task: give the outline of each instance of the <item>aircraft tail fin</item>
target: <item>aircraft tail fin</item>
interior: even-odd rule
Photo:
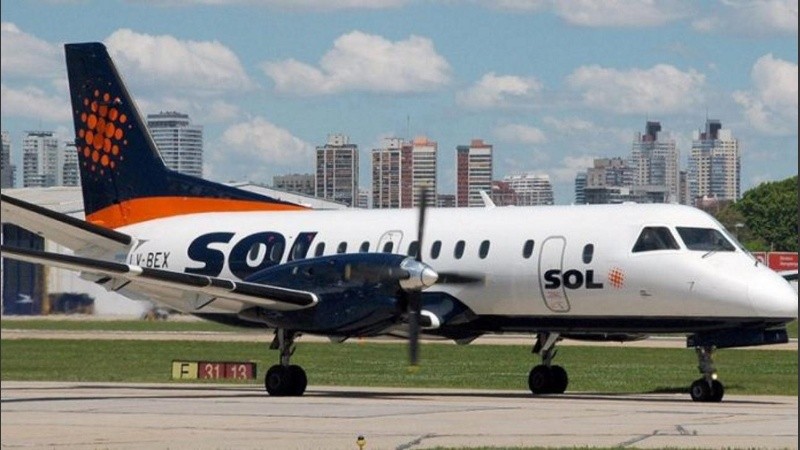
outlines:
[[[133,101],[105,46],[101,43],[65,44],[65,50],[74,125],[85,210],[87,221],[109,228],[115,228],[143,221],[177,215],[204,212],[306,209],[301,206],[177,172],[166,167],[148,130],[146,123]]]

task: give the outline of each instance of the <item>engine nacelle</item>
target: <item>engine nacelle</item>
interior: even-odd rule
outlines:
[[[262,308],[254,308],[239,313],[244,317],[261,321],[272,327],[319,334],[351,336],[366,336],[378,334],[399,322],[407,307],[402,300],[404,287],[415,274],[410,272],[408,260],[414,260],[404,255],[374,253],[344,254],[294,261],[260,271],[248,277],[247,281],[313,292],[319,297],[319,303],[311,308],[294,311],[269,311]]]

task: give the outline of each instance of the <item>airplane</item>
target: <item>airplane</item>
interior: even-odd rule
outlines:
[[[303,368],[290,362],[300,334],[325,336],[338,343],[353,337],[388,336],[407,340],[411,367],[418,365],[420,335],[467,344],[485,334],[526,333],[532,336],[533,351],[541,361],[528,373],[528,387],[534,395],[562,394],[568,386],[567,370],[553,363],[557,345],[561,340],[631,341],[659,333],[683,335],[697,354],[701,376],[688,388],[692,401],[720,402],[725,392],[712,359],[716,349],[789,342],[785,325],[798,317],[797,293],[785,279],[752,257],[716,219],[696,208],[672,204],[638,204],[496,207],[488,200],[483,208],[428,208],[384,210],[371,209],[317,210],[169,170],[164,164],[143,119],[102,42],[65,44],[66,59],[86,221],[69,216],[2,194],[2,217],[73,250],[71,255],[2,246],[2,257],[79,271],[82,277],[132,299],[145,299],[182,312],[221,323],[264,328],[275,335],[270,348],[278,351],[278,362],[265,373],[265,390],[271,396],[301,396],[309,381]]]

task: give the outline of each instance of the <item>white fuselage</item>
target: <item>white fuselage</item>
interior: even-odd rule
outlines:
[[[713,218],[699,210],[681,205],[620,205],[427,209],[421,260],[438,272],[476,273],[484,278],[483,284],[435,285],[426,292],[444,291],[460,300],[478,315],[504,316],[649,317],[797,317],[796,293],[785,280],[737,246],[734,251],[707,251],[688,250],[675,227],[714,228],[735,242]],[[411,243],[417,240],[418,210],[352,210],[329,211],[208,213],[153,220],[119,229],[139,240],[128,255],[116,255],[129,264],[239,279],[249,269],[260,267],[271,257],[286,263],[297,238],[311,239],[305,258],[317,256],[319,243],[324,243],[323,255],[334,255],[342,242],[347,244],[346,253],[358,253],[363,242],[368,242],[368,252],[380,252],[392,241],[391,253],[407,254]],[[643,252],[631,251],[640,233],[647,226],[668,227],[681,248]],[[193,312],[192,304],[181,299],[161,298],[163,302],[182,311]],[[234,313],[241,306],[219,302],[204,310]],[[455,256],[458,241],[463,241],[463,255]],[[441,246],[438,257],[431,256],[432,246]],[[266,243],[283,240],[283,247]]]

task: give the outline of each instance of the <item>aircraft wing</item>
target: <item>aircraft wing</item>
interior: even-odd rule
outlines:
[[[120,290],[132,283],[146,291],[156,292],[161,295],[171,295],[175,298],[184,298],[192,303],[198,309],[216,300],[227,300],[241,303],[245,306],[259,306],[267,309],[283,311],[303,309],[313,306],[318,302],[318,298],[314,293],[269,285],[231,280],[143,267],[71,255],[1,246],[3,257],[96,275],[96,281],[112,290]]]
[[[129,235],[106,228],[6,195],[0,195],[0,210],[2,214],[2,221],[12,223],[71,249],[85,253],[93,253],[89,249],[94,248],[109,253],[126,253],[133,240]]]

